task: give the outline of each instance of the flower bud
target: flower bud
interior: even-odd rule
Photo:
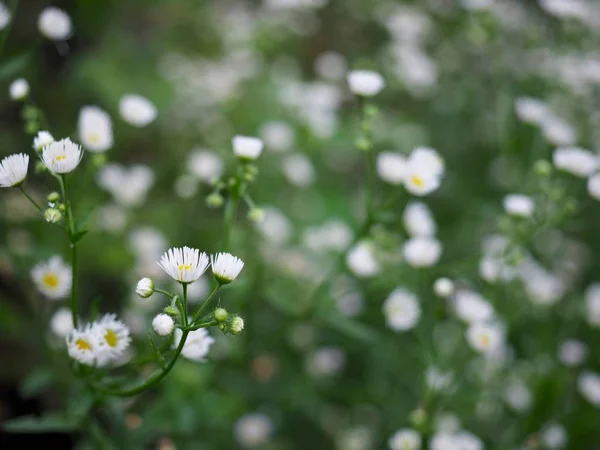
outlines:
[[[33,143],[33,147],[37,152],[41,152],[44,148],[46,146],[54,142],[53,136],[47,131],[39,131],[34,139]]]
[[[56,203],[60,198],[60,196],[57,192],[53,192],[48,195],[47,200],[52,203]]]
[[[62,203],[58,205],[58,208],[60,212],[64,212],[66,211],[66,207],[64,203],[63,205]]]
[[[248,219],[253,222],[256,223],[261,223],[263,220],[265,215],[264,211],[260,208],[251,208],[248,213]]]
[[[362,151],[369,151],[371,146],[369,140],[364,137],[361,137],[356,140],[356,144],[355,144],[358,149]]]
[[[42,173],[46,171],[47,169],[45,165],[42,161],[38,161],[36,164],[35,168],[35,172],[38,173]]]
[[[409,420],[414,427],[418,429],[422,429],[426,423],[428,418],[427,413],[422,407],[418,407],[418,408],[412,411],[409,416]]]
[[[222,196],[218,193],[214,192],[207,196],[206,201],[207,206],[211,208],[218,208],[222,206],[224,202],[224,200]]]
[[[213,313],[214,317],[218,322],[222,322],[226,320],[228,316],[228,312],[223,308],[216,308]]]
[[[143,278],[137,283],[136,292],[141,298],[149,298],[154,292],[154,285],[153,281],[149,278]]]
[[[105,153],[95,153],[92,160],[94,165],[99,168],[105,165],[107,161],[107,157],[106,157]]]
[[[171,316],[163,313],[161,313],[154,317],[152,322],[152,326],[154,330],[158,335],[162,336],[166,336],[170,335],[173,331],[174,327],[174,322]]]
[[[45,220],[50,223],[57,223],[62,219],[62,215],[60,211],[56,209],[53,208],[49,208],[45,210],[44,215]]]
[[[231,334],[239,334],[244,328],[244,321],[241,317],[237,316],[230,321],[229,327]]]
[[[164,313],[170,316],[175,317],[179,316],[179,311],[176,307],[172,306],[168,306],[163,309],[163,311]]]
[[[450,279],[446,278],[440,278],[435,281],[434,286],[434,291],[437,296],[445,298],[453,294],[454,292],[454,283]]]
[[[552,165],[549,161],[545,160],[539,160],[534,163],[534,172],[539,176],[543,176],[545,177],[551,175],[552,171]]]

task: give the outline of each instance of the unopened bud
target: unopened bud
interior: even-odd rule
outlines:
[[[418,407],[418,408],[412,411],[409,416],[409,420],[414,427],[418,429],[422,429],[426,423],[428,418],[427,413],[422,407]]]
[[[136,289],[136,293],[142,298],[149,298],[154,292],[154,285],[153,281],[149,278],[142,278],[137,284]]]
[[[263,210],[259,208],[253,208],[249,210],[248,215],[248,219],[256,223],[260,223],[264,220],[265,214]]]
[[[105,165],[107,161],[107,156],[103,153],[95,153],[92,160],[94,165],[97,167],[101,167]]]
[[[168,306],[163,309],[163,311],[164,313],[170,316],[175,317],[179,316],[179,311],[176,307],[172,306]]]
[[[45,220],[50,223],[57,223],[61,220],[62,216],[61,212],[59,210],[52,208],[50,208],[45,210],[44,215]]]
[[[228,312],[223,308],[216,308],[213,313],[214,317],[218,322],[222,322],[226,320],[228,316]]]
[[[66,207],[65,204],[62,203],[58,205],[58,207],[59,211],[64,212],[66,211]]]
[[[551,175],[552,171],[553,170],[552,165],[549,161],[545,160],[539,160],[534,163],[534,172],[539,176],[543,176],[545,177]]]
[[[369,140],[364,137],[361,137],[356,140],[356,146],[359,150],[364,151],[369,151],[371,146]]]
[[[47,196],[47,200],[52,203],[56,203],[60,198],[60,195],[56,192],[52,192]]]
[[[229,328],[231,334],[239,334],[244,328],[244,321],[241,317],[237,316],[231,320]]]
[[[42,173],[46,171],[47,169],[45,165],[42,161],[38,161],[36,164],[35,168],[35,172],[38,173]]]
[[[207,206],[213,208],[218,208],[222,206],[224,202],[223,196],[216,192],[214,192],[207,196],[206,201]]]

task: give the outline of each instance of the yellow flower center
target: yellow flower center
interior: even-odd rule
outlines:
[[[109,346],[114,347],[116,347],[118,343],[118,336],[116,332],[112,330],[107,330],[105,335],[105,339]]]
[[[417,175],[413,175],[410,179],[412,183],[418,187],[423,187],[425,183],[423,179]]]
[[[479,341],[482,346],[485,347],[489,347],[490,343],[490,337],[487,335],[483,335],[479,337]]]
[[[75,341],[75,344],[79,350],[84,351],[91,351],[92,349],[92,347],[88,341],[84,339],[80,338]]]
[[[59,155],[55,157],[55,161],[62,161],[66,159],[67,158],[66,155]]]
[[[192,268],[192,266],[188,264],[180,264],[178,267],[179,271],[184,271],[191,270]]]
[[[93,144],[95,144],[99,143],[100,139],[100,135],[98,133],[94,132],[89,132],[87,138],[88,136],[88,141]]]
[[[50,288],[55,288],[59,285],[59,280],[57,275],[53,273],[49,273],[44,276],[42,282],[43,280],[44,285],[45,285]]]

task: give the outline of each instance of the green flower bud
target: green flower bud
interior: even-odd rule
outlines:
[[[57,223],[62,219],[62,215],[60,211],[56,209],[52,208],[50,208],[45,210],[44,215],[45,220],[50,223]]]
[[[263,210],[259,208],[252,208],[248,213],[248,219],[253,222],[258,223],[262,222],[265,216],[265,214]]]
[[[356,144],[355,144],[358,149],[362,151],[368,151],[371,149],[371,145],[369,141],[369,140],[364,137],[361,137],[356,140]]]
[[[224,202],[223,196],[217,192],[214,192],[207,196],[206,201],[207,206],[211,208],[218,208],[222,206]]]
[[[47,169],[45,165],[42,161],[38,161],[36,164],[35,168],[35,172],[38,173],[42,173],[46,171]]]
[[[56,203],[60,198],[60,195],[56,192],[52,192],[47,196],[47,200],[52,203]]]
[[[170,316],[175,317],[179,316],[179,311],[176,307],[172,306],[168,306],[163,309],[163,311],[164,313]]]
[[[107,161],[107,156],[103,153],[95,153],[92,160],[94,165],[97,167],[101,167],[105,165]]]
[[[222,322],[226,321],[228,316],[228,312],[223,308],[216,308],[213,313],[214,317],[218,322]]]
[[[58,205],[58,207],[59,211],[64,212],[66,211],[66,207],[64,203],[63,205],[62,203]]]
[[[539,160],[534,163],[534,172],[539,176],[543,176],[545,177],[551,175],[553,169],[552,165],[549,161],[545,160]]]
[[[426,425],[428,418],[427,412],[421,407],[419,407],[412,411],[409,416],[409,420],[414,427],[418,429],[422,429]]]
[[[229,325],[229,331],[234,335],[239,334],[244,328],[244,321],[241,317],[237,316],[231,320],[231,321]]]

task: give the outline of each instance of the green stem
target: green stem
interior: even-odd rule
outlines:
[[[58,177],[60,185],[65,206],[67,214],[67,219],[69,231],[71,238],[75,233],[75,227],[72,210],[69,200],[68,195],[67,183],[66,179],[66,175],[59,175]]]
[[[15,19],[16,12],[18,7],[19,0],[13,0],[9,6],[11,17],[10,21],[4,32],[0,38],[0,56],[4,48],[8,35],[9,34]]]
[[[219,323],[218,321],[214,320],[212,321],[211,321],[192,326],[185,328],[185,330],[190,331],[194,331],[202,328],[206,328],[218,325]]]
[[[222,246],[222,250],[225,251],[228,249],[234,220],[238,205],[239,199],[235,193],[231,193],[227,201],[224,218],[224,233]]]
[[[192,321],[191,320],[192,327],[198,319],[216,294],[221,287],[222,285],[220,284],[216,284],[218,285],[214,288],[205,301],[197,311],[194,315]]]
[[[374,214],[375,176],[375,167],[374,167],[372,151],[365,151],[365,159],[367,179],[366,194],[366,206],[365,204],[367,222],[371,220]]]
[[[155,287],[154,290],[154,291],[162,294],[166,296],[171,299],[175,297],[176,295],[160,288]]]
[[[69,201],[67,184],[66,179],[66,175],[61,175],[56,178],[58,178],[62,193],[63,200],[65,205],[67,216],[67,223],[69,238],[71,249],[72,284],[71,291],[70,306],[74,327],[78,328],[78,304],[76,296],[77,264],[77,255],[76,244],[72,239],[75,233],[75,227],[71,205]]]
[[[71,292],[70,305],[72,316],[73,324],[76,329],[78,326],[78,304],[76,296],[76,288],[77,272],[76,274],[77,266],[77,252],[75,243],[71,243],[71,249],[72,277],[72,283]]]
[[[186,283],[182,283],[183,295],[183,323],[186,328],[189,324],[188,323],[188,316],[187,295],[187,290],[188,284]]]
[[[29,194],[28,195],[21,185],[20,187],[19,185],[19,189],[24,195],[35,207],[43,216],[44,212],[42,209]]]

